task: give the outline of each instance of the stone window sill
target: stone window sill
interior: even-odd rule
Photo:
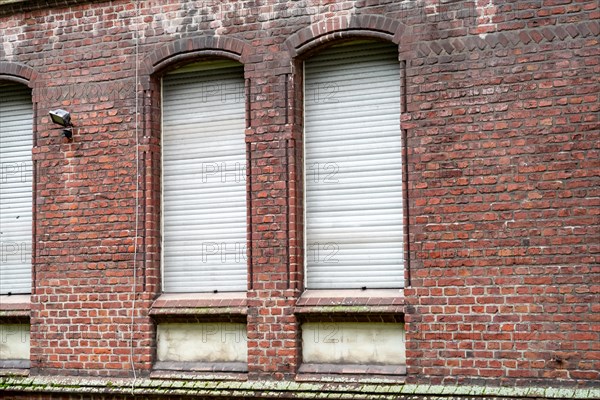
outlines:
[[[305,363],[300,366],[296,377],[296,381],[307,382],[316,381],[320,382],[327,381],[345,381],[343,382],[353,381],[367,383],[372,381],[377,382],[389,381],[396,383],[404,383],[406,372],[406,365],[371,365],[349,364],[327,364]]]
[[[151,378],[166,379],[185,379],[218,380],[234,380],[243,381],[247,380],[247,363],[239,362],[217,362],[213,363],[197,362],[186,362],[163,361],[155,363],[153,370],[150,375]]]
[[[30,317],[31,303],[31,296],[27,294],[25,295],[0,295],[0,317],[4,323],[8,319],[12,319],[22,321],[28,321]]]
[[[156,319],[160,319],[174,317],[201,317],[236,316],[245,317],[247,314],[247,301],[245,292],[228,292],[226,293],[173,293],[163,294],[155,300],[150,309],[149,314]]]
[[[30,368],[30,360],[0,360],[0,376],[28,376]]]
[[[401,289],[369,289],[365,290],[355,289],[350,290],[306,290],[299,298],[293,313],[300,314],[333,314],[337,313],[350,314],[403,314],[405,310],[405,304],[404,291]]]

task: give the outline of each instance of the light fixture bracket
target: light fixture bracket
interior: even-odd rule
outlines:
[[[66,137],[68,139],[72,139],[73,134],[72,129],[68,128],[69,129],[64,129],[62,133],[64,137]]]

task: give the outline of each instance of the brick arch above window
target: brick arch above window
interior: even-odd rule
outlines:
[[[313,24],[300,30],[288,38],[285,43],[292,58],[305,54],[327,43],[347,39],[360,37],[376,39],[388,41],[400,45],[402,38],[406,36],[408,28],[403,22],[382,16],[376,15],[354,15],[349,18],[338,18],[325,21],[320,21]]]
[[[34,69],[24,64],[11,62],[0,62],[0,80],[10,81],[28,86],[29,88],[33,88],[34,84],[37,74]]]
[[[141,75],[150,76],[155,74],[174,64],[181,64],[194,61],[201,57],[225,57],[239,62],[244,64],[253,51],[252,46],[242,40],[230,37],[216,37],[204,37],[182,38],[166,44],[151,53],[146,57],[141,66]]]

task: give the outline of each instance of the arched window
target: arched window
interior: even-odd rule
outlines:
[[[400,124],[400,66],[398,60],[397,46],[377,41],[356,41],[333,46],[304,61],[304,88],[305,246],[306,284],[307,289],[374,288],[399,288],[404,286],[404,247],[402,163],[402,148]]]
[[[163,287],[165,292],[188,292],[243,291],[247,290],[247,268],[246,249],[247,227],[244,77],[243,66],[237,62],[225,60],[215,60],[192,64],[168,73],[162,80],[162,125],[163,251]]]
[[[0,82],[0,271],[0,294],[24,294],[31,293],[32,280],[31,276],[32,266],[31,262],[32,242],[32,180],[33,110],[31,90],[24,85]]]

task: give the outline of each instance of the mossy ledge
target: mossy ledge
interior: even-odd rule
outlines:
[[[248,382],[181,380],[93,378],[59,376],[49,377],[0,377],[0,391],[38,393],[77,394],[168,395],[219,397],[243,397],[313,399],[366,399],[373,400],[396,399],[455,399],[477,397],[491,399],[537,398],[558,399],[600,399],[600,389],[592,388],[571,389],[555,388],[523,387],[447,386],[425,385],[339,383],[312,383],[261,381]]]

